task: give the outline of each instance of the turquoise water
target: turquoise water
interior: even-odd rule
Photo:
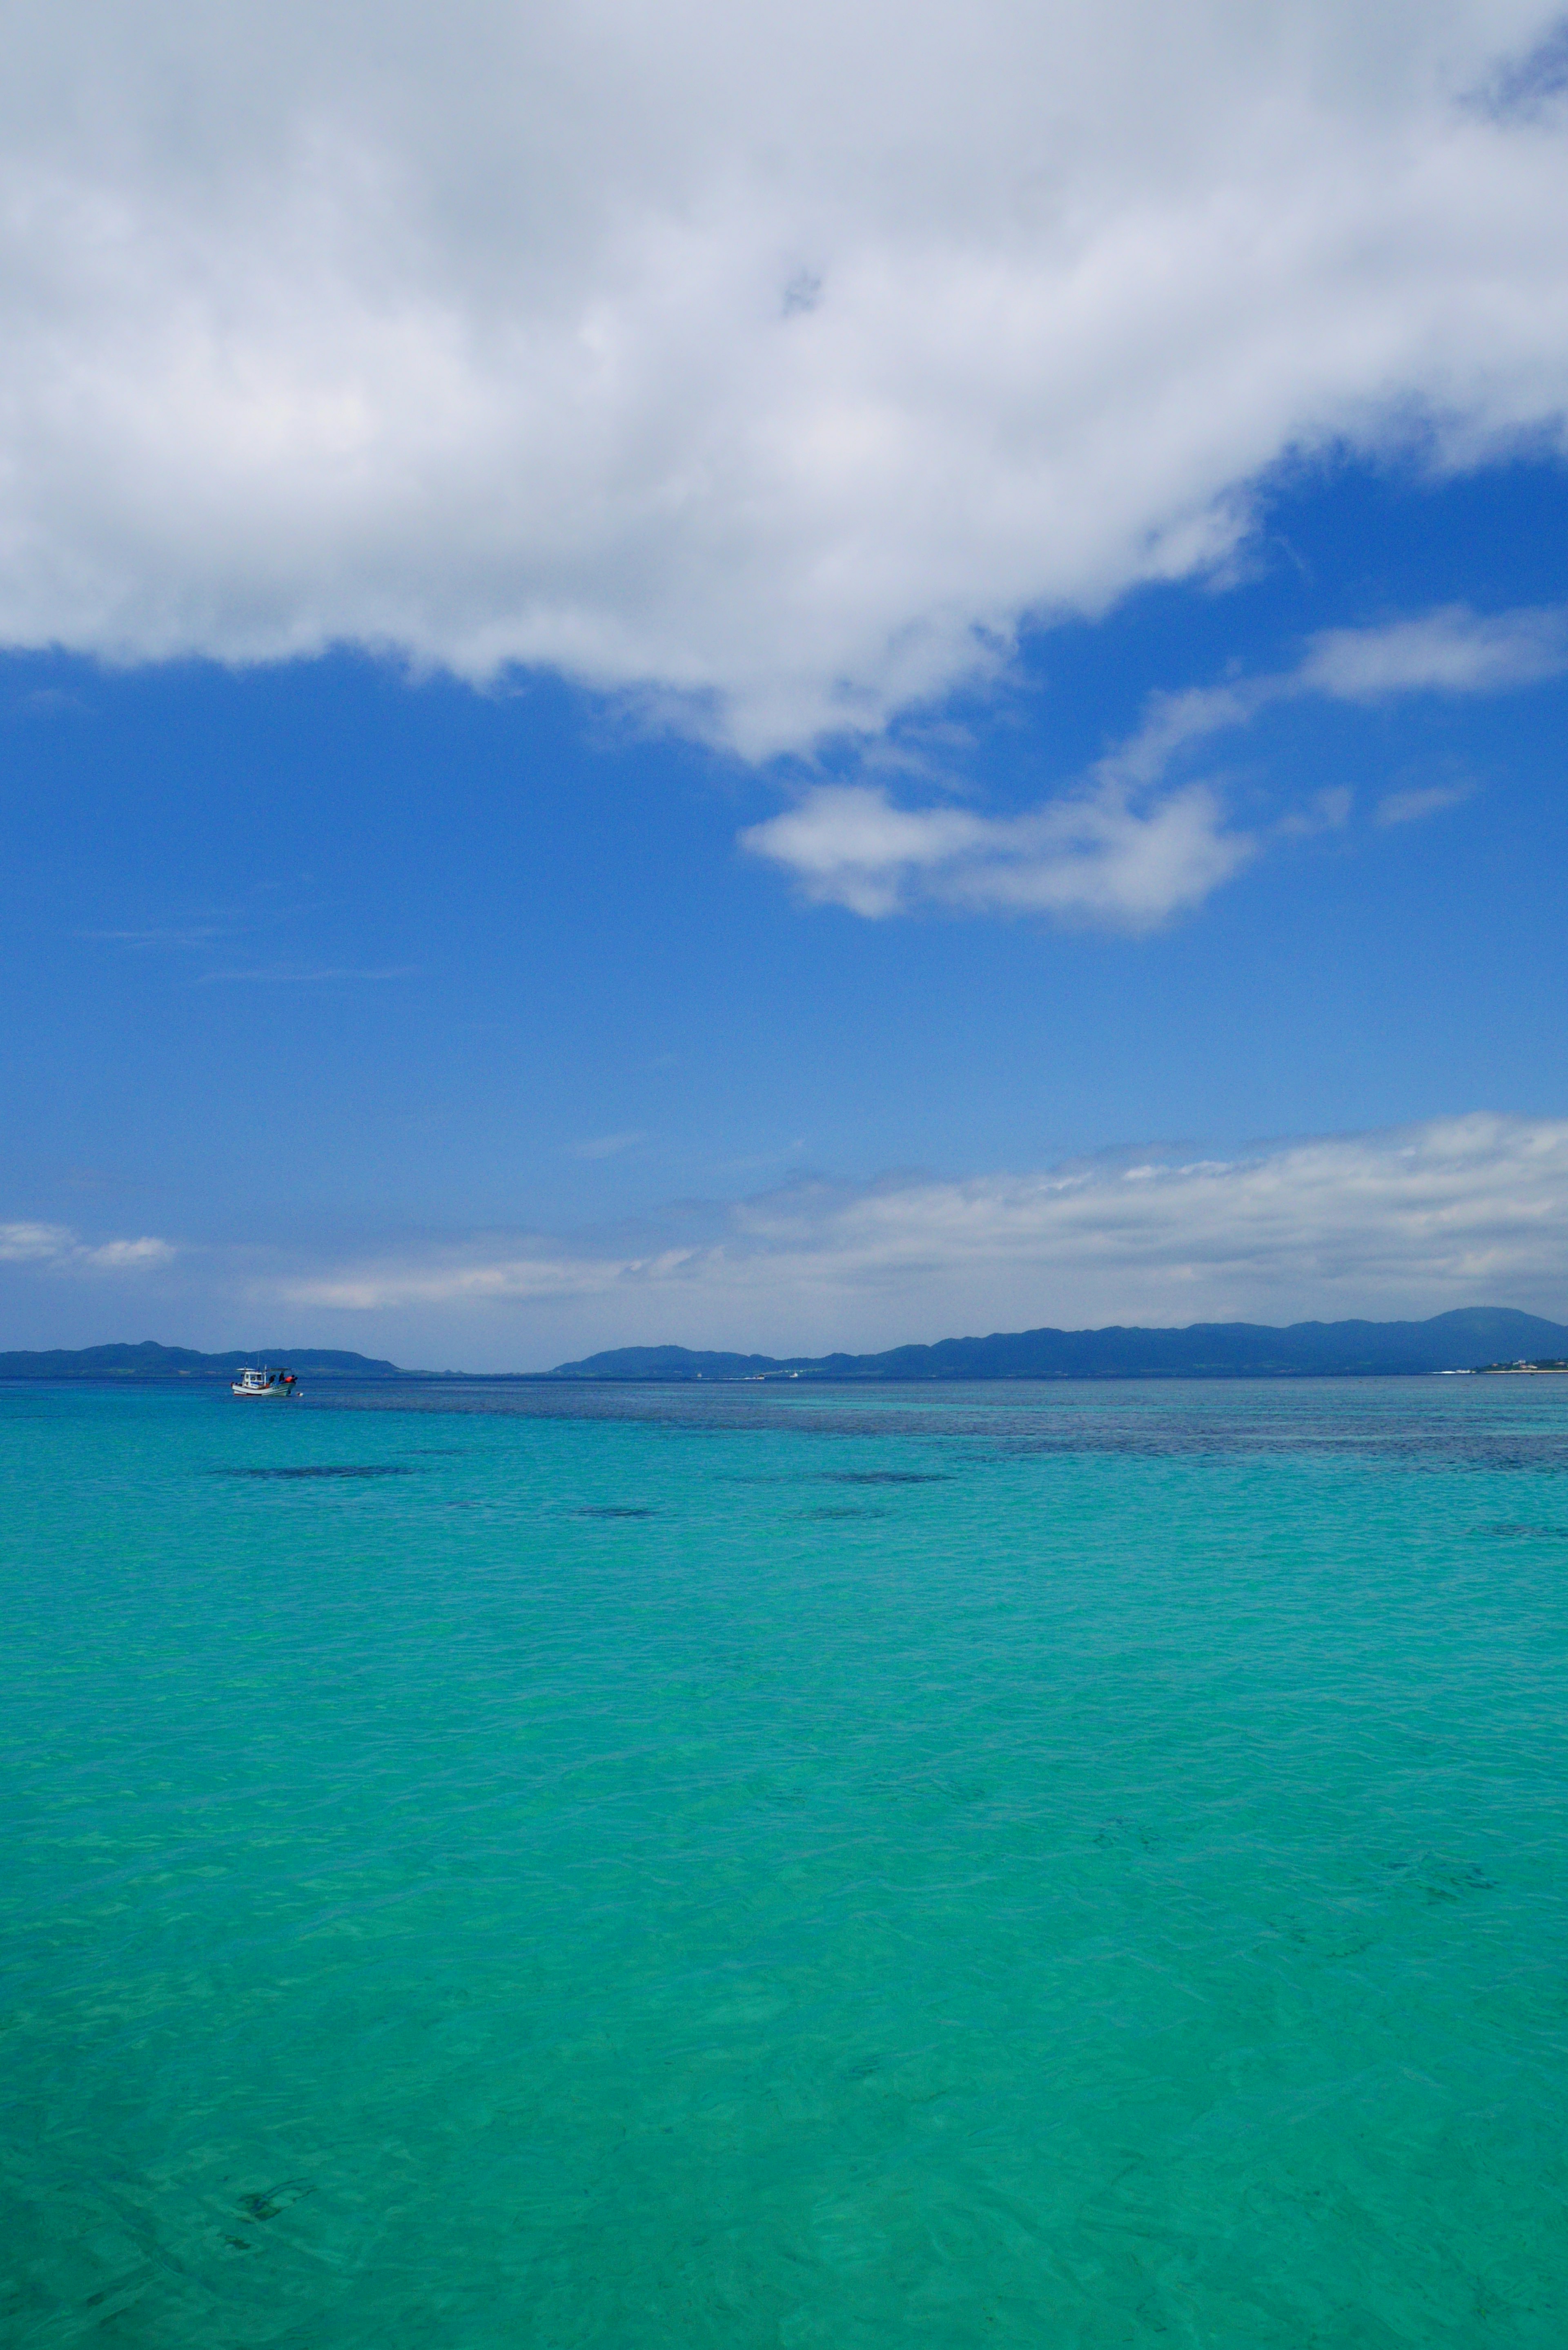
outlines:
[[[189,1390],[0,1390],[5,1679],[3,2282],[5,2342],[166,2349],[768,2345],[1553,2345],[1567,2340],[1568,1382],[1436,1381],[703,1392],[403,1389],[258,1407]]]

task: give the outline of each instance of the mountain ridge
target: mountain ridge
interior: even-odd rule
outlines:
[[[831,1383],[956,1379],[1383,1376],[1471,1369],[1493,1361],[1568,1357],[1568,1327],[1513,1309],[1459,1308],[1421,1322],[1309,1321],[1281,1326],[1245,1323],[1196,1324],[1175,1329],[1116,1325],[1077,1332],[1049,1327],[905,1346],[873,1354],[779,1357],[668,1346],[609,1349],[538,1374],[439,1374],[442,1377],[595,1382],[811,1380]],[[221,1379],[250,1362],[283,1364],[314,1378],[373,1379],[434,1377],[347,1350],[280,1347],[207,1353],[151,1342],[0,1353],[0,1378]]]
[[[1241,1323],[1197,1324],[1175,1330],[1121,1325],[1074,1332],[1048,1327],[898,1347],[876,1354],[780,1358],[664,1347],[614,1349],[556,1367],[548,1378],[592,1381],[803,1378],[826,1381],[1149,1377],[1376,1376],[1469,1369],[1490,1361],[1568,1356],[1568,1327],[1511,1308],[1459,1308],[1422,1322],[1311,1321],[1281,1326]]]
[[[77,1349],[18,1350],[0,1353],[0,1378],[229,1378],[246,1364],[267,1362],[319,1376],[377,1378],[405,1376],[393,1363],[341,1350],[274,1348],[209,1354],[147,1340],[137,1345],[116,1344]]]

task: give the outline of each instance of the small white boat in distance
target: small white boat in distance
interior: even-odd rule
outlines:
[[[286,1369],[271,1370],[265,1367],[258,1368],[249,1367],[242,1369],[238,1378],[230,1384],[233,1395],[246,1397],[266,1397],[286,1399],[300,1391],[295,1374]]]

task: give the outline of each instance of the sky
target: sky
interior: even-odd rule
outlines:
[[[0,140],[0,1345],[343,1346],[431,1367],[536,1369],[607,1345],[680,1343],[795,1354],[1029,1326],[1415,1315],[1498,1303],[1568,1319],[1568,23],[1534,5],[1030,5],[584,7],[113,5],[19,9]]]

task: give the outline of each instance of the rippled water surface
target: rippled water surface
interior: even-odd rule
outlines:
[[[823,1389],[337,1388],[279,1408],[187,1389],[0,1388],[5,1788],[0,2330],[8,2344],[312,2350],[1029,2344],[1329,2350],[1401,2345],[1552,2345],[1568,2339],[1568,1381],[1423,1381]]]

